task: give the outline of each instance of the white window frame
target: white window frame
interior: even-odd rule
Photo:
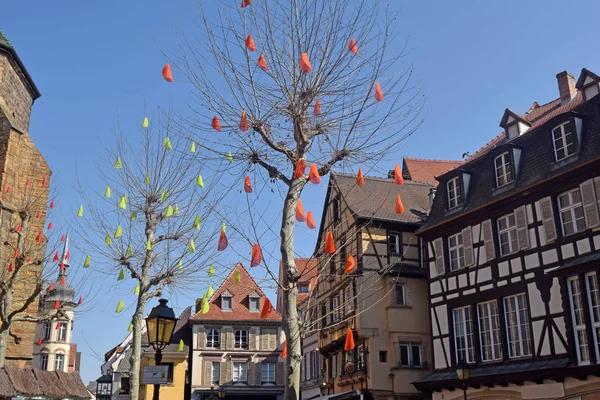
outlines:
[[[218,385],[220,380],[220,362],[216,362],[215,361],[211,362],[211,384],[216,385]]]
[[[390,256],[401,256],[402,254],[402,237],[400,232],[391,231],[389,232],[388,233],[388,250],[390,254]],[[392,243],[392,238],[394,238],[394,242]],[[393,245],[394,249],[392,252],[392,246]]]
[[[509,358],[531,357],[531,335],[529,329],[529,320],[527,298],[524,293],[514,295],[510,296],[504,298],[504,305],[505,309],[504,316],[505,318],[506,334],[508,345]],[[514,314],[514,321],[516,324],[516,337],[512,337],[511,329],[513,325],[509,317],[509,313]],[[512,343],[515,343],[518,348],[518,354],[513,354],[513,348]],[[511,299],[515,299],[515,303],[516,309],[512,309]],[[521,310],[519,307],[519,298],[522,298],[523,307]],[[524,321],[521,316],[520,312],[524,312]]]
[[[594,346],[597,360],[600,358],[600,289],[597,278],[596,272],[585,274],[587,298],[589,306],[591,323],[592,322]],[[589,284],[593,281],[593,287]]]
[[[249,308],[250,312],[259,312],[260,310],[260,297],[251,296],[250,298],[249,296]],[[255,302],[255,303],[253,306],[253,302]],[[256,306],[255,308],[254,306],[255,304]]]
[[[54,355],[55,359],[54,360],[54,371],[64,371],[65,364],[65,355],[61,353],[58,353]]]
[[[47,322],[43,324],[43,339],[45,340],[49,340],[51,336],[52,327],[50,322]]]
[[[456,208],[462,204],[462,197],[460,192],[460,188],[459,177],[451,178],[447,183],[448,206],[450,210]]]
[[[61,322],[57,322],[60,324],[58,329],[57,330],[57,341],[63,341],[63,342],[67,341],[67,329],[68,323],[63,321],[59,321]]]
[[[48,365],[49,357],[48,353],[41,353],[40,356],[39,369],[43,371],[47,371],[48,369]]]
[[[448,241],[449,265],[450,271],[453,271],[461,269],[465,267],[464,250],[464,244],[462,236],[462,232],[459,233],[449,236]],[[451,240],[455,238],[457,243],[455,245],[451,245]],[[457,267],[453,268],[453,260],[456,260],[457,264]],[[456,252],[456,257],[453,257],[453,252]]]
[[[261,384],[275,384],[276,380],[276,363],[261,363]]]
[[[236,384],[247,384],[248,380],[247,373],[247,363],[245,362],[233,362],[233,366],[232,381]]]
[[[394,305],[406,306],[407,305],[406,298],[406,285],[405,285],[401,283],[396,283],[394,286]],[[402,288],[401,291],[402,296],[400,300],[398,294],[398,293],[398,288]]]
[[[501,332],[497,301],[495,300],[479,303],[478,302],[477,307],[478,322],[480,337],[480,352],[482,362],[500,360],[502,359],[502,351]],[[491,350],[491,358],[486,358],[486,353],[484,350],[484,346],[489,346]],[[485,315],[482,316],[482,311],[485,311]]]
[[[234,349],[248,349],[249,347],[248,330],[243,329],[239,329],[234,332]],[[238,332],[239,334],[239,340],[238,337]],[[244,340],[245,337],[245,342]]]
[[[453,319],[455,343],[455,354],[456,362],[458,363],[462,360],[468,363],[475,363],[475,355],[474,338],[472,313],[471,306],[453,309]],[[464,347],[461,343],[459,347],[459,339],[464,340]],[[460,327],[463,333],[463,334],[459,336],[458,332]],[[459,355],[464,351],[464,356]],[[461,318],[457,318],[458,315]]]
[[[338,296],[335,296],[331,298],[331,308],[332,322],[339,322],[340,320],[340,313],[339,300]]]
[[[221,295],[221,310],[227,312],[231,312],[233,307],[233,305],[232,296],[225,296]],[[225,304],[225,301],[228,301],[228,305],[226,308]]]
[[[305,294],[309,293],[309,289],[308,284],[298,284],[298,293],[301,294]]]
[[[401,367],[416,368],[423,366],[422,353],[421,345],[417,343],[400,343],[400,357],[399,364]],[[408,365],[402,363],[402,349],[405,348],[408,356]],[[419,359],[417,364],[414,359],[413,348],[419,348]]]
[[[500,248],[500,255],[502,256],[514,253],[518,251],[518,245],[517,232],[516,219],[514,213],[510,213],[498,218],[496,224],[497,222],[498,236],[498,244]],[[508,242],[509,252],[504,252],[502,248],[503,241],[501,236],[505,233],[508,238]],[[502,229],[501,230],[500,223],[501,220],[506,220],[506,228]],[[512,217],[513,224],[512,226],[508,223]]]
[[[209,328],[207,329],[206,330],[206,348],[209,349],[216,349],[220,348],[220,330],[218,329],[213,328]],[[216,340],[215,338],[216,335]]]
[[[567,283],[571,316],[575,341],[575,347],[578,365],[586,365],[590,364],[590,356],[589,352],[585,316],[585,311],[583,303],[583,299],[582,286],[578,276],[567,278]]]
[[[573,125],[570,120],[563,123],[555,127],[551,130],[553,147],[554,149],[555,160],[560,161],[569,157],[577,153],[577,141],[576,134],[573,130]],[[568,150],[567,136],[571,136],[569,138],[572,142],[573,152],[569,153]],[[565,126],[570,124],[571,130],[569,133],[565,133]],[[560,129],[560,137],[557,139],[555,136],[555,132]],[[558,152],[561,150],[565,151],[564,152],[564,156],[559,158]],[[558,147],[557,142],[561,142]]]
[[[558,195],[556,200],[560,218],[561,224],[561,229],[563,236],[571,235],[586,230],[586,225],[585,216],[580,189],[576,188],[568,191],[563,192]],[[563,217],[563,213],[569,213],[571,217],[571,223],[573,228],[573,232],[567,234],[565,230],[565,223]],[[583,228],[578,230],[577,223],[578,218],[576,216],[575,211],[577,208],[581,208],[581,216],[578,220],[583,220]],[[567,195],[569,201],[569,205],[561,208],[560,197]],[[580,198],[579,203],[574,203],[573,193],[578,192]]]
[[[496,187],[500,188],[509,184],[513,181],[513,174],[511,160],[509,153],[505,152],[494,159],[494,167],[495,171]],[[501,179],[504,180],[502,184],[500,183]],[[498,161],[501,161],[499,166]]]

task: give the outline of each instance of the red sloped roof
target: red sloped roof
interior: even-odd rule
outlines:
[[[275,308],[275,304],[273,304],[273,311],[268,319],[260,319],[260,312],[251,312],[249,309],[249,295],[255,292],[260,296],[260,306],[261,310],[266,297],[264,293],[257,284],[246,269],[241,263],[237,263],[229,274],[209,300],[209,311],[205,314],[199,312],[192,316],[189,320],[224,321],[281,321],[282,317],[280,313]],[[222,311],[221,306],[221,295],[226,291],[232,295],[232,311]],[[240,271],[240,283],[235,283],[235,275],[236,271]]]
[[[440,175],[459,166],[463,161],[451,160],[421,159],[405,157],[403,160],[403,177],[408,180],[423,182],[430,182],[436,184],[438,183],[435,178]]]
[[[295,263],[301,276],[298,282],[300,284],[306,285],[310,284],[310,281],[317,276],[318,268],[318,260],[315,258],[295,258]],[[298,293],[297,296],[296,303],[298,304],[302,301],[309,296],[309,293]]]

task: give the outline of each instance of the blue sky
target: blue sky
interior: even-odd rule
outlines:
[[[15,47],[43,95],[34,105],[29,133],[48,161],[54,173],[54,183],[60,191],[60,204],[56,209],[69,219],[79,203],[76,187],[77,177],[93,186],[98,181],[93,164],[103,159],[103,150],[111,146],[115,124],[119,122],[126,129],[137,127],[144,113],[144,106],[185,108],[190,88],[183,85],[166,84],[159,74],[165,59],[162,52],[174,54],[177,31],[192,35],[196,30],[196,4],[194,0],[163,1],[149,0],[82,2],[57,0],[53,2],[10,2],[3,4],[0,26]],[[416,79],[422,82],[427,101],[424,112],[425,122],[416,134],[404,142],[397,160],[405,156],[442,159],[459,159],[464,152],[473,152],[501,131],[498,125],[506,107],[524,113],[535,100],[541,104],[559,97],[555,75],[566,69],[578,76],[583,67],[600,73],[600,55],[592,39],[600,36],[597,18],[600,13],[600,3],[592,1],[557,1],[451,2],[424,0],[392,2],[401,11],[395,25],[399,34],[410,39],[408,61],[414,63]],[[114,316],[114,294],[101,289],[91,311],[77,316],[74,337],[82,354],[82,377],[85,382],[99,377],[100,356],[126,336],[129,315]],[[304,204],[319,216],[326,183],[311,189]],[[296,241],[300,255],[309,256],[314,248],[315,234],[302,231]],[[178,312],[202,293],[183,293],[171,301]]]

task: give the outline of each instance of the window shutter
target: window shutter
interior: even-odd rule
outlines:
[[[542,217],[542,220],[546,236],[547,243],[556,240],[557,236],[555,223],[554,220],[553,208],[552,201],[551,197],[546,197],[540,200],[540,205]]]
[[[260,339],[260,350],[270,350],[269,343],[269,337],[270,335],[268,330],[262,329],[261,328]]]
[[[247,365],[247,375],[248,385],[253,387],[256,383],[255,382],[255,367],[256,363],[252,362],[248,362]]]
[[[225,350],[227,345],[226,340],[227,340],[226,329],[225,327],[221,327],[220,331],[219,332],[219,337],[220,349]]]
[[[256,337],[255,328],[250,328],[249,331],[249,340],[248,349],[251,350],[256,350]]]
[[[266,350],[276,350],[277,348],[277,331],[275,330],[270,330],[269,334],[268,335],[269,340],[268,345],[268,349]]]
[[[526,206],[522,206],[517,208],[514,212],[517,231],[517,237],[519,249],[522,250],[529,248],[529,237],[527,215],[526,210]]]
[[[197,336],[197,348],[201,350],[205,349],[206,342],[206,338],[205,327],[201,325],[198,329]]]
[[[262,384],[262,367],[261,363],[256,363],[255,366],[255,383],[257,386]]]
[[[465,266],[472,266],[474,263],[473,245],[472,238],[472,230],[470,225],[462,230],[463,246],[464,254]]]
[[[489,261],[495,258],[495,247],[491,220],[487,220],[482,222],[482,230],[486,255],[486,259]]]
[[[581,184],[580,188],[582,200],[586,223],[587,227],[590,228],[600,225],[600,219],[598,213],[598,209],[596,195],[594,186],[594,182],[591,178]]]
[[[221,330],[223,331],[225,345],[225,349],[228,350],[232,350],[234,347],[234,337],[232,327],[225,327]]]
[[[203,362],[204,366],[203,373],[202,385],[205,386],[209,386],[211,385],[211,381],[212,363],[209,361],[205,361]]]
[[[595,193],[596,199],[599,203],[599,207],[600,205],[600,177],[597,177],[593,179],[595,188]]]
[[[276,383],[279,387],[284,385],[284,380],[285,376],[284,372],[285,364],[284,362],[278,362],[277,364],[276,377]]]
[[[437,274],[442,276],[445,272],[446,268],[445,263],[445,259],[443,247],[443,239],[441,238],[437,238],[439,239],[434,240],[433,244],[435,253],[436,264]]]
[[[232,378],[233,362],[226,362],[225,365],[226,372],[225,375],[225,382],[228,383],[232,382],[233,376]]]
[[[220,371],[219,381],[219,385],[221,385],[221,386],[227,383],[227,373],[226,368],[227,364],[232,364],[228,362],[221,362],[220,364],[219,373]]]

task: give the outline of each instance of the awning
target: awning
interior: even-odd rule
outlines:
[[[549,273],[552,275],[563,275],[571,273],[576,267],[595,262],[600,260],[600,251],[590,253],[570,259],[561,266]]]
[[[360,398],[361,394],[361,390],[352,390],[354,391],[349,391],[341,393],[328,395],[324,396],[316,397],[310,400],[323,400],[327,399],[332,400],[340,400],[349,399]]]

